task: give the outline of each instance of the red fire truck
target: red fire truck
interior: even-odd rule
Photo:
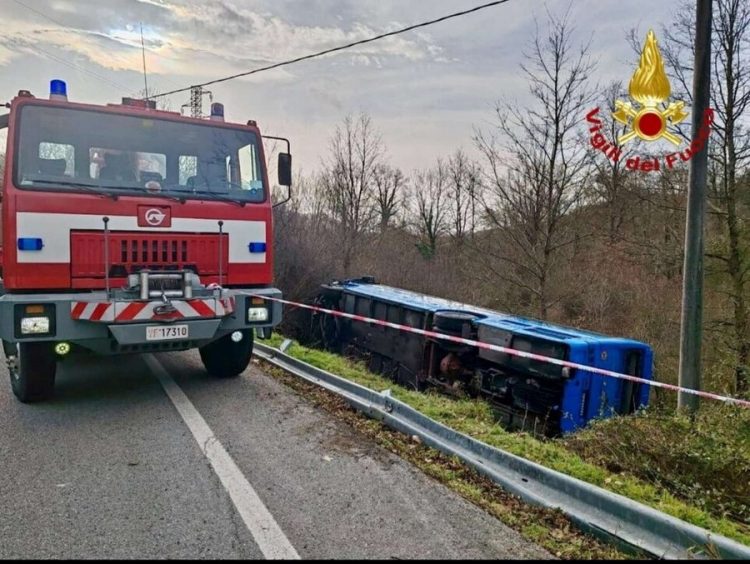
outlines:
[[[255,334],[265,339],[281,318],[281,308],[262,298],[282,295],[273,287],[272,208],[262,136],[254,120],[244,125],[224,122],[223,105],[213,104],[210,120],[184,117],[178,113],[157,110],[153,100],[123,99],[122,103],[99,106],[69,102],[65,82],[54,80],[49,99],[40,99],[23,90],[7,105],[9,113],[0,116],[0,129],[7,129],[7,147],[2,193],[2,284],[0,291],[0,334],[14,393],[21,402],[39,401],[52,395],[57,362],[72,352],[87,351],[104,355],[197,349],[209,374],[232,378],[248,367]],[[279,186],[291,187],[291,157],[287,139],[271,138],[286,143],[286,151],[278,157]]]

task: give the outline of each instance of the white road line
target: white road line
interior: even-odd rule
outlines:
[[[150,353],[143,357],[160,382],[168,396],[186,424],[226,490],[252,536],[262,552],[267,559],[300,559],[300,557],[271,514],[236,464],[218,440],[206,422],[181,389],[158,360]]]

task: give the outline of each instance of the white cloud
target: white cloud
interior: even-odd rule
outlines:
[[[10,63],[16,54],[15,52],[1,45],[0,46],[0,66],[5,65]]]
[[[149,9],[158,8],[159,17],[144,26],[144,34],[149,52],[149,65],[151,72],[185,75],[201,80],[234,73],[367,38],[383,31],[356,21],[345,27],[293,25],[279,17],[229,1],[218,2],[138,0],[140,4]],[[104,69],[139,72],[142,66],[139,21],[126,22],[127,14],[113,8],[103,11],[97,25],[64,27],[32,17],[7,30],[0,43],[6,50],[21,49],[33,51],[37,40],[41,48],[60,49],[85,58]],[[442,50],[425,38],[390,37],[379,42],[361,46],[349,52],[356,54],[350,61],[366,66],[375,64],[375,57],[391,57],[414,61],[437,57]],[[70,2],[58,1],[53,4],[51,13],[62,12],[75,16]],[[266,80],[288,80],[288,71],[266,75]],[[399,24],[391,23],[388,28],[396,28]],[[30,36],[35,37],[35,42],[27,41]]]
[[[40,15],[8,0],[2,0],[4,28],[0,41],[0,99],[9,99],[19,88],[46,89],[50,76],[68,79],[75,98],[102,104],[120,96],[111,81],[132,87],[132,95],[143,86],[139,23],[144,27],[150,87],[164,91],[221,77],[365,38],[476,5],[476,0],[432,0],[426,3],[385,0],[26,0]],[[330,133],[347,112],[368,111],[387,140],[394,163],[408,169],[427,166],[438,156],[448,154],[458,146],[471,147],[473,127],[493,120],[493,101],[503,98],[526,100],[527,85],[517,66],[534,30],[533,14],[545,18],[545,0],[519,0],[483,12],[311,61],[209,87],[217,100],[226,103],[228,119],[240,122],[253,119],[294,141],[296,163],[310,172],[318,166]],[[655,3],[651,0],[576,0],[571,9],[582,42],[595,30],[593,54],[602,61],[592,83],[615,76],[627,82],[635,64],[624,37],[624,30],[642,23],[640,14],[648,13],[653,28],[668,23],[680,0]],[[107,86],[89,74],[58,65],[61,59],[111,80]],[[170,100],[173,110],[187,101],[187,95],[175,95]]]

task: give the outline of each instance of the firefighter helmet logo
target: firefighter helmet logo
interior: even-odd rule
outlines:
[[[639,66],[629,83],[629,92],[631,99],[638,103],[635,107],[629,102],[617,100],[613,116],[616,120],[631,129],[617,139],[620,146],[637,137],[647,142],[665,139],[676,146],[680,145],[682,139],[668,130],[669,125],[677,125],[685,120],[689,115],[684,109],[685,103],[681,101],[672,102],[667,106],[666,101],[671,97],[671,86],[664,68],[664,64],[655,33],[650,29],[642,52]]]
[[[152,226],[158,226],[162,224],[167,216],[164,212],[157,208],[153,208],[146,211],[145,216],[144,216],[147,223]]]

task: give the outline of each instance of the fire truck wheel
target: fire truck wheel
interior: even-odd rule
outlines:
[[[242,339],[238,342],[234,341],[231,333],[199,349],[200,355],[206,370],[213,376],[220,378],[230,378],[238,376],[246,369],[251,359],[253,348],[253,330],[243,330]]]
[[[22,403],[30,403],[47,399],[52,396],[54,387],[56,368],[56,357],[51,345],[47,343],[21,343],[16,346],[16,355],[8,354],[8,349],[15,345],[5,346],[8,369],[14,394]]]

